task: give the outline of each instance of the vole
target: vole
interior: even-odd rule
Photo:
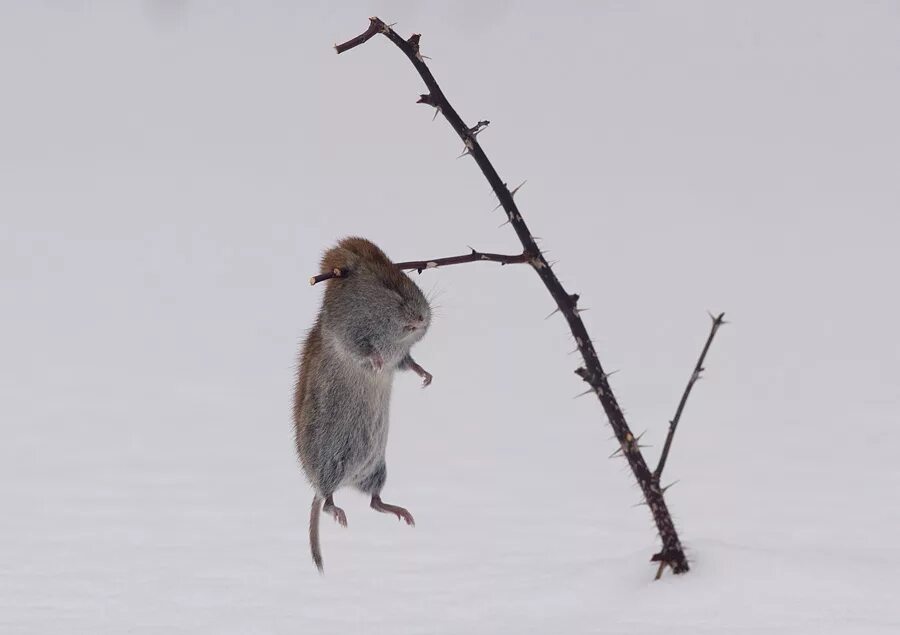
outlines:
[[[342,526],[347,526],[346,513],[334,504],[333,495],[338,488],[351,486],[371,496],[371,509],[393,514],[412,527],[414,518],[405,508],[383,502],[380,495],[386,479],[385,452],[388,434],[390,394],[395,370],[412,370],[423,378],[423,386],[429,385],[433,377],[410,356],[410,348],[424,336],[431,323],[431,309],[425,296],[416,284],[390,260],[380,248],[365,238],[344,238],[324,254],[321,263],[322,271],[341,269],[344,275],[328,280],[319,314],[302,347],[293,410],[297,451],[304,471],[315,491],[310,514],[309,538],[313,561],[321,573],[323,568],[319,537],[320,512],[324,510]]]

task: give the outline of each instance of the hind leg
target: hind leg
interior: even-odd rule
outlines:
[[[366,493],[371,494],[371,508],[382,513],[390,513],[396,515],[399,519],[404,521],[410,526],[414,526],[415,522],[413,516],[409,511],[402,507],[385,503],[381,500],[380,493],[386,480],[386,466],[383,461],[377,465],[373,471],[357,482],[357,488]]]
[[[406,509],[402,507],[390,504],[384,503],[381,499],[379,495],[372,495],[370,507],[378,512],[395,514],[400,520],[404,520],[408,526],[415,526],[415,522],[411,513]]]
[[[346,473],[346,463],[342,456],[325,458],[320,461],[315,484],[315,488],[319,491],[319,499],[324,501],[322,511],[332,516],[338,524],[344,527],[348,526],[345,512],[334,504],[333,494],[341,485]]]
[[[347,519],[344,510],[335,505],[333,499],[333,494],[326,497],[323,508],[324,512],[332,515],[338,524],[343,527],[347,527]]]

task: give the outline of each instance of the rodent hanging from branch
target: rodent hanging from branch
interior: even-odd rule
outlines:
[[[431,73],[420,50],[420,33],[404,39],[378,17],[372,17],[366,31],[352,39],[334,47],[339,54],[361,45],[376,35],[383,34],[405,54],[421,77],[429,92],[420,96],[418,102],[435,108],[435,116],[442,114],[464,143],[462,156],[469,155],[473,158],[489,183],[507,217],[507,224],[512,224],[524,251],[518,255],[481,254],[474,250],[468,255],[400,263],[395,264],[400,269],[421,271],[440,266],[482,261],[498,262],[502,264],[527,263],[535,270],[556,303],[557,309],[565,318],[585,364],[574,371],[591,387],[585,394],[593,392],[598,397],[620,446],[612,456],[624,456],[635,477],[656,525],[662,544],[661,550],[652,556],[651,561],[659,563],[656,575],[657,580],[668,566],[676,574],[688,572],[689,565],[666,503],[660,480],[679,419],[694,383],[699,378],[705,356],[718,329],[724,323],[724,312],[712,317],[713,322],[710,334],[670,425],[663,452],[657,468],[651,471],[641,452],[640,439],[632,433],[613,393],[592,341],[579,314],[578,295],[567,292],[538,247],[514,200],[518,187],[510,190],[502,180],[477,141],[477,136],[490,123],[485,119],[470,127],[466,125],[447,99]],[[309,279],[311,284],[337,277],[352,275],[352,271],[337,268]]]
[[[423,378],[423,386],[429,386],[433,377],[411,356],[411,348],[426,334],[432,317],[429,302],[418,286],[371,241],[349,236],[324,253],[321,266],[331,272],[318,315],[303,344],[294,397],[295,440],[301,465],[315,492],[311,506],[309,532],[312,559],[319,571],[324,571],[319,534],[321,512],[331,515],[340,526],[347,527],[347,516],[332,498],[338,489],[349,486],[371,496],[372,510],[393,514],[413,527],[413,515],[405,508],[383,502],[381,495],[387,477],[386,456],[390,396],[395,372],[409,369]]]

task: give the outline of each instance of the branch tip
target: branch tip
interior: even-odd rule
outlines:
[[[320,282],[335,278],[345,277],[349,273],[349,269],[334,268],[331,272],[315,275],[309,279],[310,285],[314,285]]]
[[[390,30],[378,17],[371,17],[369,26],[365,32],[343,43],[334,45],[336,53],[340,54],[346,51],[356,47],[366,42],[380,32],[386,33]]]

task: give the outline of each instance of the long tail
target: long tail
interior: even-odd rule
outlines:
[[[311,508],[309,529],[310,547],[313,560],[320,573],[323,573],[323,563],[320,545],[319,534],[320,516],[323,499],[316,495],[313,499]]]

